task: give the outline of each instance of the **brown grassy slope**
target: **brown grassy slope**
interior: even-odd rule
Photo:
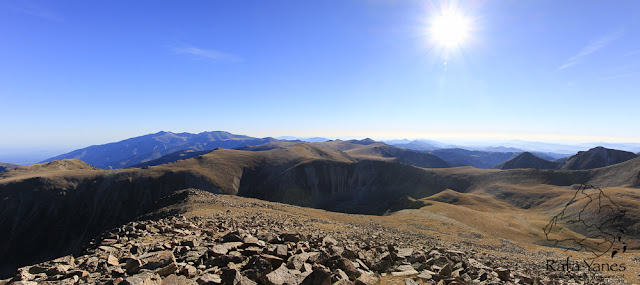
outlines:
[[[357,159],[364,160],[378,160],[398,162],[420,167],[435,168],[443,168],[450,167],[450,164],[436,156],[429,154],[412,150],[399,148],[382,143],[369,140],[355,141],[356,140],[346,141],[335,140],[326,142],[314,143],[316,146],[337,152],[343,152]]]
[[[569,186],[573,184],[592,183],[602,187],[626,185],[637,186],[640,160],[636,159],[605,168],[586,171],[520,170],[485,170],[468,167],[440,169],[424,169],[394,162],[363,160],[356,161],[348,154],[329,151],[311,144],[298,144],[288,147],[256,152],[220,149],[198,157],[147,169],[99,170],[75,160],[65,160],[13,170],[0,175],[0,232],[8,233],[0,236],[0,266],[31,263],[70,251],[89,237],[103,230],[126,222],[147,211],[162,197],[184,188],[197,188],[216,193],[234,194],[295,204],[348,212],[382,214],[398,200],[406,195],[417,199],[430,196],[446,189],[462,192],[490,194],[519,208],[534,207],[556,197],[554,192],[525,190],[542,185]],[[523,188],[517,193],[511,185],[517,185]],[[548,205],[549,213],[553,212],[553,205]]]
[[[473,193],[459,193],[452,190],[446,190],[421,200],[432,204],[421,209],[439,213],[471,227],[484,234],[516,241],[546,245],[555,245],[546,239],[543,228],[550,222],[552,217],[561,213],[568,202],[572,200],[576,194],[576,187],[562,187],[547,185],[526,186],[509,184],[497,184]],[[578,239],[595,237],[602,234],[593,228],[587,228],[582,223],[574,224],[567,221],[578,220],[578,214],[585,223],[603,225],[601,229],[608,233],[617,234],[619,229],[618,225],[623,225],[627,231],[622,236],[630,249],[640,249],[638,238],[640,234],[640,190],[631,188],[612,187],[601,189],[614,202],[613,207],[618,207],[626,212],[619,223],[603,223],[612,216],[606,207],[599,208],[600,205],[606,206],[607,202],[587,204],[589,198],[581,196],[573,203],[567,207],[563,217],[559,220],[556,228],[550,232],[556,239],[574,238]],[[576,247],[566,241],[557,245],[572,248]],[[587,190],[586,194],[596,194],[598,190]]]
[[[44,173],[48,173],[69,171],[92,170],[99,170],[97,168],[77,159],[63,159],[50,162],[30,165],[23,166],[19,166],[8,171],[0,173],[0,180],[15,178],[19,179],[22,177],[28,177]]]

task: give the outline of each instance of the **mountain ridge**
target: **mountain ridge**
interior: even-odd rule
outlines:
[[[537,157],[529,153],[524,153],[516,157],[502,163],[495,167],[501,169],[532,168],[541,169],[583,170],[600,168],[618,164],[639,157],[635,154],[630,152],[620,150],[610,149],[602,147],[596,147],[586,151],[581,151],[571,157],[550,161]]]
[[[168,154],[188,149],[199,151],[212,150],[218,147],[232,148],[255,145],[276,141],[274,138],[255,138],[243,135],[237,135],[222,131],[203,132],[198,134],[186,133],[175,133],[163,131],[157,133],[144,135],[115,142],[99,145],[95,145],[80,149],[54,157],[48,159],[41,162],[47,162],[60,159],[71,158],[80,159],[90,164],[103,169],[113,169],[124,168],[143,163],[156,159]]]

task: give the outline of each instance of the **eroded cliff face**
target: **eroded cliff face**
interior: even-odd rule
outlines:
[[[366,160],[355,163],[350,163],[321,160],[316,160],[300,164],[279,173],[270,173],[267,169],[261,168],[245,172],[242,179],[238,195],[272,201],[349,213],[372,214],[382,214],[388,210],[394,202],[404,196],[419,197],[426,197],[448,188],[454,188],[463,191],[468,187],[464,179],[448,178],[437,176],[431,172],[395,162],[371,161]]]
[[[3,276],[12,272],[17,266],[49,259],[72,252],[95,235],[107,229],[118,226],[150,211],[157,201],[177,190],[191,187],[205,189],[211,192],[217,192],[216,187],[200,177],[188,172],[169,172],[156,176],[137,171],[103,172],[94,176],[77,177],[73,176],[49,178],[45,177],[34,177],[0,185],[0,233],[0,265]]]

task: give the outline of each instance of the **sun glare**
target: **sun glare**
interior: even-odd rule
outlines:
[[[430,23],[429,30],[429,34],[432,41],[436,44],[446,49],[460,48],[468,39],[471,27],[471,20],[458,11],[452,9],[443,11],[437,15],[434,15]]]

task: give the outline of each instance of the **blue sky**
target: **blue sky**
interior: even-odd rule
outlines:
[[[547,141],[611,141],[640,142],[640,129],[637,112],[640,101],[640,1],[381,1],[62,1],[1,1],[0,8],[0,109],[4,123],[0,125],[0,153],[23,149],[68,149],[109,142],[158,131],[193,132],[220,130],[255,136],[301,136],[399,138],[502,138]],[[433,43],[428,30],[432,19],[446,5],[453,5],[471,24],[468,40],[447,51]]]

